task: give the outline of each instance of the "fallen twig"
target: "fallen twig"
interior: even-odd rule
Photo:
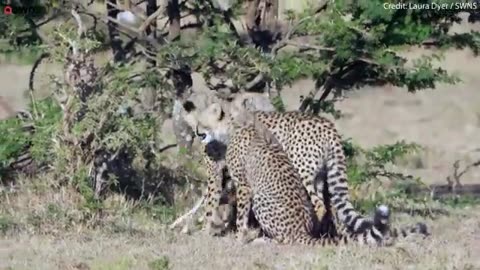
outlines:
[[[202,205],[205,199],[205,196],[201,196],[203,197],[194,205],[194,207],[185,214],[175,220],[169,227],[171,229],[173,229],[185,220],[196,213]]]
[[[454,189],[451,185],[447,184],[435,184],[425,187],[413,187],[408,190],[408,194],[430,194],[431,199],[436,199],[444,197],[455,196],[460,195],[464,196],[468,195],[476,197],[480,197],[480,184],[465,184]]]
[[[307,49],[311,50],[324,51],[335,52],[335,48],[308,44],[309,43],[303,43],[292,41],[285,41],[285,45],[288,45],[297,47],[301,50],[307,50]]]

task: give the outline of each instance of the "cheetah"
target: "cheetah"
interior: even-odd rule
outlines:
[[[286,244],[320,245],[346,243],[353,240],[361,244],[369,241],[368,232],[364,230],[363,234],[350,234],[338,233],[334,235],[322,234],[318,235],[315,228],[319,226],[319,221],[310,199],[298,173],[282,146],[271,132],[260,122],[255,119],[251,113],[246,113],[241,116],[244,122],[232,135],[225,159],[237,192],[238,213],[237,217],[238,231],[238,239],[245,243],[251,241],[249,234],[250,208],[261,227],[253,235],[259,235],[259,231],[277,243]],[[391,245],[398,234],[394,231],[390,234],[389,222],[390,214],[388,208],[383,205],[376,210],[372,226],[386,238],[375,239],[374,243],[380,245]]]
[[[343,228],[351,234],[364,235],[368,243],[381,242],[384,236],[384,232],[375,227],[372,220],[363,216],[356,211],[349,199],[348,186],[346,172],[346,160],[343,150],[340,137],[333,123],[329,120],[320,116],[312,115],[299,112],[289,112],[283,113],[271,111],[254,111],[253,115],[254,119],[264,125],[278,141],[296,169],[312,203],[316,214],[320,217],[324,216],[327,210],[324,204],[323,183],[316,183],[320,174],[326,171],[326,185],[329,198],[335,213],[334,216],[341,224],[336,225]],[[235,123],[235,119],[247,112],[244,96],[240,96],[229,103],[214,102],[202,109],[197,107],[192,99],[188,99],[183,103],[184,111],[184,118],[205,144],[217,141],[229,146],[231,139],[229,135],[234,133],[238,127]],[[221,185],[222,181],[221,176],[215,173],[217,164],[212,158],[206,157],[209,175],[206,216],[207,225],[214,222],[222,190]],[[427,234],[425,226],[421,226],[421,229],[415,230],[423,234]],[[384,209],[377,209],[377,212],[388,212],[388,207]]]
[[[311,202],[297,172],[290,162],[289,158],[273,135],[258,122],[254,122],[254,124],[240,129],[233,134],[226,155],[226,162],[237,191],[237,205],[238,209],[237,222],[239,240],[245,243],[251,240],[248,235],[249,231],[248,223],[249,217],[248,213],[251,208],[257,220],[264,234],[278,243],[289,244],[297,243],[311,245],[319,244],[334,243],[334,239],[328,238],[313,238],[316,217]]]

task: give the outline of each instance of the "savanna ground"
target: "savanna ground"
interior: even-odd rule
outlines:
[[[432,236],[427,239],[406,239],[389,248],[342,247],[314,248],[265,244],[240,245],[232,237],[212,238],[200,232],[189,235],[169,231],[159,220],[166,220],[161,218],[152,220],[147,214],[137,213],[133,215],[128,214],[129,203],[119,196],[111,198],[109,211],[104,225],[92,230],[74,222],[77,215],[83,215],[75,210],[75,203],[79,200],[72,191],[65,188],[56,193],[45,188],[51,179],[38,179],[38,181],[21,183],[11,195],[2,198],[2,210],[7,211],[16,219],[36,226],[35,230],[25,226],[20,230],[12,230],[0,237],[0,269],[480,269],[480,207],[472,206],[451,208],[448,215],[437,215],[424,221],[431,227]],[[403,140],[418,143],[424,147],[420,153],[394,165],[394,169],[420,177],[426,184],[445,183],[446,177],[452,173],[452,165],[457,159],[467,163],[479,158],[480,135],[480,58],[474,58],[470,51],[449,51],[442,65],[450,71],[458,73],[463,82],[455,86],[441,85],[436,89],[410,94],[404,89],[391,88],[375,89],[363,89],[348,94],[347,98],[338,104],[345,116],[337,121],[338,128],[344,136],[350,137],[363,146],[371,146]],[[29,65],[0,59],[0,79],[2,86],[0,94],[16,108],[25,107],[26,99],[24,94],[28,81]],[[283,91],[282,95],[288,109],[298,109],[298,97],[311,89],[312,82],[302,81]],[[425,219],[422,217],[394,214],[394,224],[403,224]],[[480,172],[478,168],[464,175],[461,183],[479,183]],[[16,220],[0,220],[0,231],[7,226],[15,225]],[[173,142],[173,134],[165,134],[166,143]],[[418,55],[422,52],[415,48],[406,54]],[[42,72],[53,71],[56,67],[44,67]],[[70,226],[67,231],[62,225],[68,219]],[[169,214],[158,212],[160,216]]]

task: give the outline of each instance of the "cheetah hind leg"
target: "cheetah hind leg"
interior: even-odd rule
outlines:
[[[345,230],[344,224],[338,220],[336,209],[332,205],[330,200],[330,196],[327,185],[326,181],[322,181],[323,187],[317,186],[317,190],[322,193],[323,205],[318,205],[315,207],[315,211],[319,220],[319,225],[314,234],[318,237],[335,237],[339,235],[339,233]]]

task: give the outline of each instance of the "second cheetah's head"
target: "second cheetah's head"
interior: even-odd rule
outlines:
[[[219,98],[214,95],[206,93],[194,93],[187,98],[182,103],[183,109],[182,116],[187,123],[202,140],[203,143],[208,143],[214,140],[228,142],[229,133],[229,127],[232,121],[237,125],[242,126],[251,122],[251,112],[256,110],[271,111],[275,110],[269,101],[268,97],[260,94],[252,93],[244,93],[236,95],[232,100],[224,100]]]
[[[192,129],[195,133],[198,136],[202,139],[202,143],[206,144],[214,140],[225,142],[228,130],[228,123],[226,115],[226,111],[221,100],[213,96],[206,93],[195,93],[182,102],[183,111],[181,115],[185,121]]]

